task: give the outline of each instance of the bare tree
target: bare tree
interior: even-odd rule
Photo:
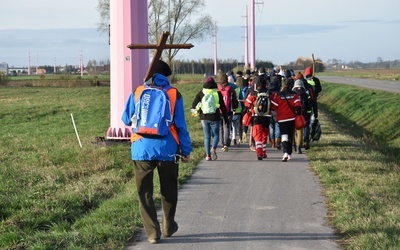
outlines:
[[[212,34],[213,24],[212,18],[206,14],[201,14],[205,4],[205,0],[149,0],[148,4],[149,12],[149,41],[152,43],[157,43],[164,31],[169,31],[170,35],[168,39],[167,43],[172,44],[179,44],[192,43],[195,41],[203,41],[207,36]],[[109,23],[109,0],[99,0],[98,7],[101,22],[98,25],[98,30],[104,32],[108,31]],[[163,56],[165,58],[169,65],[172,65],[172,59],[176,56],[180,49],[169,49],[164,51]]]
[[[213,24],[212,18],[206,14],[201,14],[205,4],[205,0],[150,0],[149,5],[149,11],[150,41],[154,42],[159,39],[163,31],[169,31],[170,35],[168,38],[168,43],[173,44],[181,44],[190,43],[194,41],[201,41],[205,39],[205,37],[212,34]],[[170,49],[164,51],[164,56],[170,65],[174,57],[176,56],[180,49]]]
[[[100,21],[97,25],[98,29],[98,31],[103,33],[107,33],[109,32],[110,16],[110,6],[109,1],[111,0],[98,0],[97,10],[98,10],[100,17]]]

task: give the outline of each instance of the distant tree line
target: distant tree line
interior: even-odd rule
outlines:
[[[400,68],[400,60],[388,61],[384,61],[378,58],[377,62],[364,63],[357,61],[352,61],[347,63],[341,60],[335,59],[331,59],[326,62],[322,62],[322,60],[317,58],[314,63],[315,72],[323,72],[327,69],[341,69],[346,68],[365,69],[382,68],[386,69],[393,68]],[[209,58],[205,59],[193,60],[173,60],[170,66],[175,74],[201,74],[214,75],[214,60]],[[263,67],[267,69],[271,69],[276,67],[283,66],[288,69],[303,70],[307,67],[313,67],[313,62],[311,58],[300,57],[295,61],[293,61],[285,65],[278,65],[274,64],[270,61],[265,61],[257,60],[256,65],[257,69]],[[89,74],[108,74],[110,70],[110,60],[102,60],[98,61],[94,60],[89,60],[84,70]],[[217,70],[221,70],[223,72],[233,71],[235,72],[239,70],[245,71],[244,62],[234,59],[222,59],[217,61]],[[76,73],[78,69],[75,67],[67,64],[65,68],[65,73]],[[53,66],[45,66],[48,73],[53,71]]]
[[[202,59],[197,61],[193,60],[173,60],[171,67],[175,74],[201,74],[214,75],[214,59]],[[244,71],[244,63],[240,61],[233,59],[225,59],[223,60],[217,60],[217,70],[221,70],[223,72],[227,72],[231,70],[235,71],[239,70]],[[275,66],[269,61],[256,61],[258,68],[262,67],[267,68],[272,68]]]

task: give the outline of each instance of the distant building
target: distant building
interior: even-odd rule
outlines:
[[[36,74],[41,75],[46,74],[46,69],[42,68],[38,68]]]
[[[8,64],[4,62],[2,63],[0,63],[0,73],[3,73],[1,74],[7,75],[8,73]]]

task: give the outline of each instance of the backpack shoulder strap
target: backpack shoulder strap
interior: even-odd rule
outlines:
[[[165,90],[167,94],[170,101],[171,111],[172,116],[174,117],[175,111],[175,106],[178,95],[178,92],[176,88],[169,85],[169,87]],[[178,132],[175,124],[174,121],[170,127],[170,129],[171,133],[178,145],[180,145],[179,137],[178,136]],[[173,119],[172,120],[173,122]]]
[[[145,88],[145,86],[143,85],[138,86],[134,91],[135,101],[136,104],[138,102],[141,94]]]

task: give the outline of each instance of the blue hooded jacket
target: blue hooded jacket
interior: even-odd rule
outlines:
[[[174,161],[176,153],[186,156],[190,155],[192,149],[190,136],[187,128],[184,111],[183,99],[180,93],[177,91],[177,98],[174,111],[174,122],[176,126],[180,143],[179,147],[172,134],[170,131],[167,136],[155,138],[146,138],[144,137],[132,143],[131,148],[131,154],[132,160],[147,161],[155,160],[164,161]],[[122,120],[126,126],[131,126],[131,118],[135,111],[135,105],[136,105],[134,92],[128,98],[125,109],[122,116]],[[157,86],[164,87],[170,84],[168,78],[163,75],[156,73],[153,78],[153,83]]]

